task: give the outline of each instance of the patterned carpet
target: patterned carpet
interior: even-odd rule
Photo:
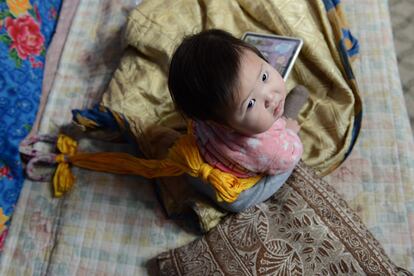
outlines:
[[[395,45],[400,75],[408,112],[410,118],[412,131],[414,135],[414,17],[413,19],[414,11],[414,0],[389,0],[390,11]]]

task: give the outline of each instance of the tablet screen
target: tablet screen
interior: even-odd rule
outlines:
[[[262,34],[248,32],[244,34],[242,39],[251,44],[255,46],[263,55],[267,60],[281,75],[286,82],[287,78],[290,72],[302,46],[303,41],[301,39],[297,38],[282,36]]]

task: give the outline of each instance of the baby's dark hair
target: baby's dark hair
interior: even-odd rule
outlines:
[[[210,29],[185,38],[174,53],[170,64],[168,82],[169,91],[177,109],[191,119],[210,120],[221,122],[225,111],[232,104],[234,100],[233,94],[238,85],[237,81],[241,57],[244,49],[250,50],[257,54],[261,58],[265,59],[262,55],[255,47],[223,30],[215,29]]]

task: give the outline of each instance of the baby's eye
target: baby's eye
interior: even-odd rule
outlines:
[[[263,82],[267,80],[268,78],[268,73],[266,72],[262,74],[262,80]]]
[[[256,101],[257,100],[253,99],[249,101],[247,108],[249,109],[253,107]]]

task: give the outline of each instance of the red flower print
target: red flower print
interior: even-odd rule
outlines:
[[[10,49],[16,49],[17,53],[20,58],[24,60],[30,55],[39,55],[42,51],[44,42],[44,38],[40,31],[40,28],[36,21],[29,15],[25,15],[15,19],[10,17],[6,18],[5,22],[5,26],[9,35],[12,40],[12,44],[10,45]]]
[[[30,58],[29,56],[29,60],[33,68],[41,68],[43,67],[43,63],[39,61],[37,61],[31,56]]]
[[[0,234],[0,253],[3,250],[5,242],[6,237],[8,233],[8,228],[5,228]]]
[[[6,223],[9,219],[9,217],[4,215],[3,212],[3,210],[0,206],[0,252],[2,251],[4,244],[4,242],[8,232],[8,229],[6,225],[5,225]]]
[[[6,166],[2,166],[4,167],[0,167],[0,180],[3,177],[9,177],[7,178],[11,179],[10,170],[10,168]]]

